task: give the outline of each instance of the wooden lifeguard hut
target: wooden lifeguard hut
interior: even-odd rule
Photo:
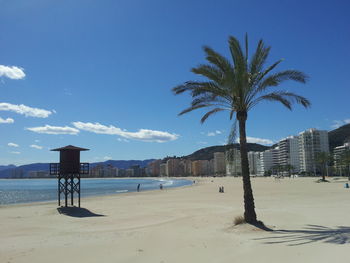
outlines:
[[[78,205],[80,208],[80,184],[81,174],[89,174],[89,163],[80,163],[80,151],[86,151],[90,149],[82,148],[70,145],[64,147],[50,150],[53,151],[60,151],[60,163],[50,163],[50,175],[57,175],[58,181],[58,205],[61,206],[61,192],[64,196],[65,200],[65,207],[69,206],[68,205],[68,199],[70,194],[71,204],[73,207],[74,203],[74,193],[78,194]]]

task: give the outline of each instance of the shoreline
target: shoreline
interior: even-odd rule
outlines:
[[[134,180],[141,179],[148,179],[157,180],[161,179],[170,180],[187,180],[192,182],[192,184],[179,186],[171,187],[164,188],[163,190],[168,190],[180,188],[194,186],[193,180],[189,179],[186,179],[190,177],[178,177],[174,178],[160,177],[130,177],[118,178],[112,177],[110,178],[83,178],[86,179],[136,179]],[[10,207],[15,206],[19,206],[23,205],[24,206],[35,205],[56,203],[57,205],[57,199],[53,200],[34,201],[4,204],[0,204],[0,209],[10,206]],[[85,200],[91,199],[99,197],[119,195],[123,195],[139,193],[136,191],[128,191],[126,192],[120,192],[104,194],[92,195],[81,197],[81,203]],[[159,191],[159,189],[152,189],[150,190],[142,190],[139,192]],[[45,178],[48,179],[53,179],[57,180],[57,178]],[[41,178],[36,178],[34,179],[38,179],[42,180]],[[18,179],[21,180],[26,179],[24,178],[22,179]],[[27,180],[31,180],[33,179],[29,179]]]
[[[343,188],[343,180],[333,180],[329,183],[315,183],[315,178],[300,178],[275,180],[271,178],[252,178],[252,182],[258,219],[274,230],[268,232],[252,228],[248,225],[233,226],[233,219],[243,213],[243,194],[241,178],[225,177],[195,178],[196,184],[192,187],[180,187],[161,191],[159,190],[85,198],[81,206],[92,213],[87,216],[72,216],[59,214],[53,202],[47,203],[2,207],[0,215],[0,262],[20,263],[25,262],[61,262],[63,252],[66,262],[151,262],[177,263],[182,262],[212,262],[229,263],[237,261],[245,263],[256,261],[274,263],[280,262],[293,263],[298,261],[323,263],[335,261],[347,262],[350,239],[350,214],[349,189]],[[225,186],[225,193],[218,193],[218,186]]]

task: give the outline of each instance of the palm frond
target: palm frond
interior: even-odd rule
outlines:
[[[196,74],[201,75],[215,82],[221,82],[221,79],[222,81],[224,75],[222,71],[218,67],[209,65],[206,65],[202,64],[195,68],[191,68],[193,69],[191,71]]]
[[[248,45],[248,35],[246,32],[245,37],[245,55],[246,65],[248,65],[249,55],[248,50],[249,52]]]
[[[294,70],[284,70],[286,71],[279,72],[271,75],[265,78],[260,85],[260,90],[262,91],[266,88],[272,86],[277,86],[281,84],[282,82],[286,81],[291,80],[302,83],[306,83],[308,79],[308,76],[304,73],[300,71]]]
[[[233,72],[233,68],[229,60],[228,60],[223,56],[211,48],[207,46],[204,46],[203,48],[206,54],[207,54],[206,59],[211,63],[218,67],[221,70],[227,74],[230,72]]]
[[[211,104],[197,104],[199,105],[189,107],[179,113],[178,115],[182,115],[186,113],[190,112],[194,110],[206,107],[214,106]]]
[[[237,119],[235,119],[231,127],[229,136],[228,137],[227,145],[234,144],[236,142],[237,134]]]
[[[250,104],[250,108],[254,106],[259,103],[259,102],[264,100],[273,101],[277,101],[281,103],[285,106],[290,110],[292,109],[292,104],[295,103],[300,104],[306,108],[310,106],[312,106],[311,105],[310,101],[306,99],[306,98],[296,94],[288,92],[282,91],[276,91],[278,92],[273,92],[262,96],[253,101],[251,105]]]
[[[229,46],[231,54],[234,64],[235,70],[241,71],[241,72],[246,70],[246,60],[244,55],[243,54],[242,49],[238,40],[232,36],[230,36],[229,39]]]
[[[203,116],[200,121],[202,123],[204,123],[207,119],[207,118],[216,113],[222,111],[226,110],[222,108],[216,108],[212,109],[212,110],[208,112],[204,115]]]
[[[270,51],[270,47],[266,47],[262,39],[258,43],[257,48],[250,62],[249,67],[249,71],[251,74],[255,74],[261,72],[264,65],[268,56]]]
[[[300,71],[294,70],[284,70],[286,71],[279,72],[271,75],[262,80],[259,84],[257,84],[252,92],[251,91],[250,98],[252,100],[258,94],[263,92],[270,87],[274,87],[278,86],[283,82],[288,80],[292,80],[297,82],[306,83],[308,79],[308,76],[304,73]],[[264,73],[264,75],[265,75],[280,63],[283,60],[280,60],[275,63],[267,69]]]

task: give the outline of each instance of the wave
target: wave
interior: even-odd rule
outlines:
[[[119,193],[124,193],[129,191],[127,190],[117,190],[114,192]]]

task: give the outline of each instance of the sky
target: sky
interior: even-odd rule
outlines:
[[[226,143],[232,123],[227,112],[219,113],[200,125],[200,118],[206,112],[201,110],[178,116],[179,112],[188,107],[191,100],[189,94],[174,96],[170,89],[188,80],[202,80],[189,70],[205,62],[205,56],[202,48],[205,44],[229,58],[228,39],[232,35],[242,41],[247,32],[251,54],[260,38],[271,47],[269,64],[283,58],[278,70],[297,69],[306,73],[311,79],[306,85],[286,81],[279,89],[292,91],[308,98],[313,103],[309,110],[297,105],[290,111],[279,104],[266,102],[258,105],[249,112],[247,124],[248,141],[269,145],[281,139],[311,128],[330,130],[350,122],[349,104],[350,86],[349,70],[350,52],[350,2],[346,0],[321,1],[247,0],[214,1],[180,0],[175,1],[159,0],[59,0],[0,0],[0,165],[14,164],[18,165],[39,162],[58,162],[58,154],[51,149],[71,144],[91,149],[82,153],[82,162],[95,162],[109,160],[135,160],[187,155],[201,148]]]

